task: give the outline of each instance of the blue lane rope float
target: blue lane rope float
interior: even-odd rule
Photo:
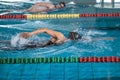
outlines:
[[[14,15],[12,14],[0,15],[0,19],[23,19],[32,20],[45,19],[59,19],[70,18],[74,18],[87,17],[120,17],[120,13],[97,13],[91,14],[85,13],[87,14],[18,14]]]
[[[0,58],[0,64],[30,64],[45,63],[88,63],[92,62],[97,63],[114,63],[112,62],[117,63],[119,63],[120,61],[120,57],[110,56],[106,57],[56,57],[42,58]]]

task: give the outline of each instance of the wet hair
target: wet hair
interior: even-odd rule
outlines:
[[[77,40],[82,38],[82,37],[79,33],[75,32],[69,32],[69,34],[68,38],[72,40]]]
[[[65,3],[66,2],[59,2],[60,6],[62,3],[64,7],[66,6]]]

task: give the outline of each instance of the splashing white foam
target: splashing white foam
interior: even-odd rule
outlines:
[[[76,3],[72,1],[67,4],[76,4]]]
[[[17,36],[12,37],[11,42],[11,46],[14,47],[22,47],[27,44],[28,44],[29,40],[28,40],[24,38],[20,37],[20,34],[15,35]]]
[[[100,35],[104,35],[108,33],[104,32],[96,31],[91,31],[91,30],[87,32],[87,35],[98,35],[99,34]]]

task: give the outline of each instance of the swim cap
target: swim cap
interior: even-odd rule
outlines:
[[[69,32],[69,34],[68,38],[72,40],[77,40],[82,38],[82,37],[79,33],[75,32]]]

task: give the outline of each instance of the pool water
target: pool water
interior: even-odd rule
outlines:
[[[35,20],[14,20],[9,19],[5,20],[5,19],[0,20],[0,41],[6,40],[11,41],[12,37],[13,37],[22,32],[29,32],[43,27],[55,30],[61,32],[62,32],[67,38],[70,31],[75,31],[82,35],[84,39],[76,41],[71,40],[60,45],[56,46],[51,46],[40,48],[29,49],[23,50],[0,50],[0,57],[2,58],[6,57],[11,58],[23,57],[24,58],[48,57],[90,57],[94,56],[98,57],[107,56],[116,56],[120,57],[120,41],[119,43],[120,37],[120,18],[118,17],[105,17],[100,18],[90,17],[89,18],[85,17],[87,18],[71,19],[63,19]],[[48,64],[0,64],[0,80],[27,80],[25,79],[34,80],[85,80],[101,80],[99,79],[108,80],[120,80],[120,64],[118,63],[50,63]],[[119,12],[119,9],[102,9],[96,8],[93,6],[89,6],[77,4],[73,5],[67,4],[67,7],[63,9],[54,11],[47,12],[49,13],[47,14],[58,13],[103,13],[101,12],[108,13]],[[9,9],[22,9],[27,8],[31,6],[31,3],[27,3],[23,2],[19,3],[15,2],[11,4],[15,4],[10,6],[11,2],[7,2],[1,1],[0,4],[0,14],[27,14],[29,13],[15,13],[17,12],[9,13],[4,13],[3,9],[4,10]],[[29,39],[32,41],[36,41],[41,42],[49,40],[50,36],[49,36],[45,34],[41,34],[33,36]],[[103,37],[111,37],[115,39],[111,40],[97,40],[91,41],[91,39],[101,38]],[[7,46],[10,44],[2,44],[1,42],[0,46]],[[7,4],[2,4],[5,3]]]

